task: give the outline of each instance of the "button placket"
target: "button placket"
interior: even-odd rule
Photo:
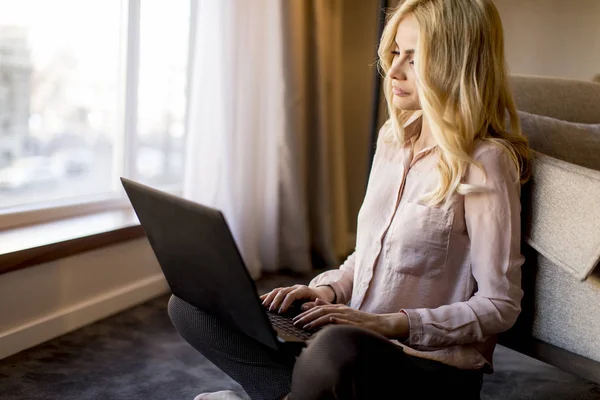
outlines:
[[[373,276],[373,272],[379,259],[383,255],[386,259],[382,262],[386,263],[390,261],[387,258],[389,251],[383,248],[386,236],[389,232],[392,223],[399,209],[404,190],[406,183],[408,173],[415,163],[427,156],[433,151],[433,147],[424,149],[414,156],[414,141],[409,149],[405,149],[404,154],[404,158],[400,167],[400,172],[401,178],[399,186],[397,190],[397,196],[391,213],[388,219],[386,219],[385,229],[383,230],[377,245],[377,250],[374,258],[365,265],[370,265],[370,269],[366,271],[358,287],[357,306],[360,308],[365,298],[369,283]],[[366,278],[370,273],[370,278]]]
[[[395,206],[392,211],[389,218],[386,223],[386,228],[382,236],[380,249],[382,249],[384,244],[385,238],[388,234],[392,224],[400,206],[402,195],[404,191],[407,176],[411,166],[411,164],[407,164],[407,160],[404,160],[404,166],[402,166],[401,179],[400,185],[398,191]],[[391,242],[387,241],[384,254],[386,263],[389,262],[389,248]],[[412,148],[409,154],[411,159],[412,159]]]
[[[435,150],[435,146],[425,148],[415,155],[414,152],[414,141],[413,141],[407,157],[403,160],[404,162],[400,187],[398,193],[396,203],[390,218],[387,222],[387,226],[382,237],[382,243],[388,234],[395,217],[400,208],[403,194],[409,172],[416,163],[427,156]],[[389,262],[389,249],[391,245],[391,241],[387,241],[385,248],[385,262]]]
[[[393,211],[390,217],[386,221],[386,226],[382,233],[379,241],[377,245],[377,251],[375,256],[369,264],[371,267],[369,271],[370,275],[369,279],[363,279],[359,287],[361,289],[358,304],[359,308],[361,306],[366,294],[368,288],[368,284],[373,276],[373,272],[378,261],[380,256],[382,256],[384,239],[388,232],[391,224],[397,211],[401,194],[403,191],[406,176],[408,169],[406,165],[406,160],[404,160],[404,166],[401,166],[401,173],[402,177],[397,193],[397,197]]]

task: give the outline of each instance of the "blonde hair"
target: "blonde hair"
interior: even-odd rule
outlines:
[[[483,168],[471,155],[478,140],[490,142],[505,149],[516,166],[522,184],[529,178],[531,155],[527,139],[523,136],[509,84],[504,52],[504,44],[502,24],[496,8],[490,0],[405,0],[395,9],[384,30],[378,51],[380,67],[385,74],[384,88],[391,127],[382,139],[399,143],[405,143],[404,126],[418,111],[399,110],[393,106],[392,83],[388,72],[392,66],[395,37],[400,20],[412,14],[418,22],[420,31],[415,56],[417,87],[423,115],[430,123],[432,134],[441,151],[438,169],[441,179],[438,187],[422,200],[432,205],[443,203],[455,193],[466,194],[477,192],[480,188],[462,182],[469,165],[473,164],[484,172]],[[510,131],[506,129],[507,113],[510,120]]]

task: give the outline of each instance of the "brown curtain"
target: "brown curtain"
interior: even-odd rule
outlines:
[[[306,265],[337,266],[340,258],[348,253],[348,219],[345,180],[341,106],[341,4],[343,0],[297,0],[283,2],[282,30],[284,51],[286,130],[280,145],[282,178],[279,192],[283,199],[280,214],[281,245],[279,254],[281,263],[289,268],[300,271],[306,270]]]

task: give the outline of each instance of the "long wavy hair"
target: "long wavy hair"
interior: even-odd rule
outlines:
[[[417,78],[417,86],[423,117],[428,119],[432,133],[440,151],[438,170],[441,178],[438,188],[424,197],[424,201],[432,205],[437,205],[449,199],[454,193],[465,194],[481,191],[481,188],[463,183],[463,179],[469,165],[473,164],[485,173],[483,167],[471,156],[478,141],[490,142],[506,150],[517,167],[521,183],[529,179],[531,154],[526,137],[522,134],[516,108],[509,85],[504,49],[503,27],[498,12],[491,0],[407,0],[400,3],[390,16],[384,30],[378,51],[380,67],[385,74],[384,88],[391,127],[384,135],[384,140],[399,143],[405,143],[404,126],[421,111],[398,110],[393,104],[392,79],[388,73],[392,65],[396,34],[399,23],[406,16],[413,15],[418,22],[420,31],[415,56],[415,70]],[[507,130],[507,118],[510,122]]]

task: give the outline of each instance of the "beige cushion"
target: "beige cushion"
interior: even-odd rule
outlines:
[[[588,81],[580,81],[560,78],[536,76],[514,75],[510,79],[516,105],[519,110],[534,114],[547,116],[567,121],[592,124],[600,122],[600,83]]]
[[[600,260],[600,172],[582,167],[535,152],[534,156],[532,180],[524,187],[523,199],[524,239],[527,243],[555,264],[560,266],[580,280],[585,280]]]
[[[600,170],[600,124],[585,124],[568,122],[548,117],[531,114],[519,111],[523,133],[528,137],[531,147],[538,152],[591,169]]]
[[[600,362],[600,347],[598,343],[600,328],[600,273],[596,270],[585,282],[580,282],[569,273],[542,256],[538,256],[537,261],[537,270],[534,283],[533,292],[535,300],[535,307],[533,308],[532,335],[538,339],[595,361]]]

